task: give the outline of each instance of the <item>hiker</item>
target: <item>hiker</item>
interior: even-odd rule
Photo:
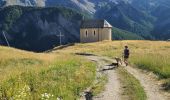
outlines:
[[[124,62],[127,67],[128,65],[128,60],[130,52],[129,51],[128,46],[125,46],[124,53],[123,57],[124,55]]]

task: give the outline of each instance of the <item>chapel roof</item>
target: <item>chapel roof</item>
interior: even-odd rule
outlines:
[[[80,27],[83,28],[112,28],[112,25],[107,22],[107,21],[103,19],[102,20],[98,20],[94,19],[96,20],[83,20]]]

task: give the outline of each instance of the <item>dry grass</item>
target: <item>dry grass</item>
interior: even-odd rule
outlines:
[[[63,98],[64,100],[68,100],[72,99],[73,100],[79,97],[79,93],[87,87],[92,84],[95,77],[95,64],[86,60],[81,57],[75,55],[60,53],[36,53],[13,49],[13,48],[0,47],[0,75],[1,73],[0,80],[0,99],[20,99],[25,100],[29,99],[31,100],[46,99],[50,99]]]
[[[136,41],[113,41],[111,42],[107,41],[95,43],[79,44],[74,45],[76,46],[69,47],[62,50],[60,50],[60,52],[73,53],[78,53],[76,52],[83,53],[94,53],[92,54],[107,56],[112,58],[117,57],[122,57],[122,53],[125,45],[128,45],[130,50],[130,58],[129,60],[131,64],[132,65],[142,69],[148,70],[153,72],[157,75],[162,79],[167,79],[167,81],[170,77],[170,42],[162,41],[138,41],[134,40]],[[168,88],[170,88],[170,80],[168,83]]]
[[[10,49],[5,47],[0,47],[0,74],[1,74],[0,78],[1,82],[7,78],[11,76],[14,76],[22,73],[23,72],[31,70],[38,71],[45,68],[54,61],[57,56],[50,54],[44,54],[40,53],[38,54],[30,52],[29,52],[18,50],[11,48]]]
[[[143,68],[154,72],[160,76],[162,78],[169,78],[170,76],[170,54],[170,42],[156,41],[116,41],[110,42],[107,41],[103,42],[94,43],[82,44],[77,44],[74,46],[59,50],[60,52],[73,53],[78,53],[76,52],[83,53],[92,53],[98,55],[102,55],[107,56],[113,58],[116,56],[121,58],[122,56],[123,50],[125,45],[128,45],[130,50],[131,55],[130,56],[130,63],[140,68]]]
[[[131,64],[140,68],[152,71],[158,75],[162,78],[170,78],[170,42],[154,41],[115,41],[111,42],[105,41],[104,42],[83,44],[76,44],[75,46],[71,46],[60,50],[54,51],[50,53],[36,53],[23,51],[4,47],[0,47],[0,75],[1,73],[0,80],[0,99],[4,99],[5,96],[7,100],[11,97],[18,96],[19,92],[13,92],[16,91],[20,91],[21,88],[27,97],[30,97],[30,99],[38,99],[42,97],[43,93],[48,93],[54,95],[52,98],[56,98],[60,96],[65,99],[71,98],[73,99],[78,98],[78,93],[87,87],[91,84],[95,77],[95,65],[92,63],[79,56],[75,55],[75,53],[92,53],[98,55],[102,55],[110,57],[121,57],[124,46],[127,45],[129,46],[131,54],[130,59],[129,58]],[[170,80],[167,83],[168,89],[170,86]],[[30,90],[27,90],[28,86]]]

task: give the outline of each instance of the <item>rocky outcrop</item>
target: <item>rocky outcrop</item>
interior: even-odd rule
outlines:
[[[29,6],[35,6],[44,7],[45,5],[45,0],[0,0],[0,4],[1,2],[4,6],[15,5]]]

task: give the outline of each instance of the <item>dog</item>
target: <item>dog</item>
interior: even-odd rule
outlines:
[[[123,63],[122,64],[122,59],[117,57],[115,57],[116,62],[122,65]]]
[[[116,63],[112,63],[112,67],[113,66],[119,67],[119,65],[122,65],[122,59],[117,57],[113,58],[116,60]]]

